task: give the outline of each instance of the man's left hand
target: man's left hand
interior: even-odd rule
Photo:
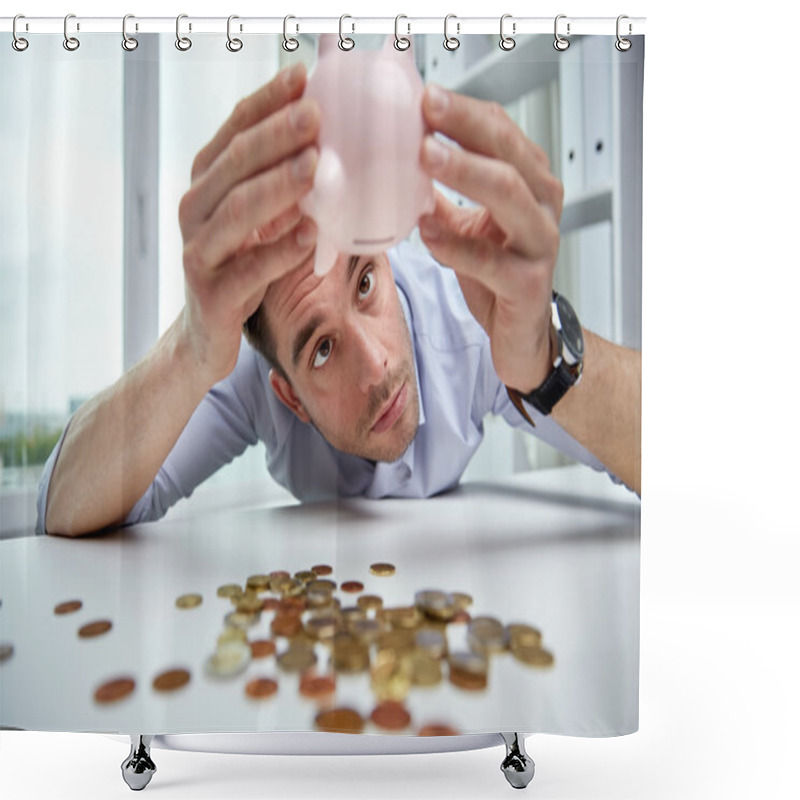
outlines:
[[[454,269],[469,308],[490,337],[493,362],[497,374],[506,385],[526,393],[541,385],[552,367],[551,340],[551,307],[552,279],[559,248],[559,223],[563,206],[563,184],[552,174],[545,151],[527,138],[499,104],[478,100],[428,85],[423,100],[423,112],[430,127],[462,146],[449,146],[427,135],[423,144],[420,163],[431,177],[481,205],[475,208],[458,208],[437,192],[434,212],[419,219],[422,239],[439,263]]]

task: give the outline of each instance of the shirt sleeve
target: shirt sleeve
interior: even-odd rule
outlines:
[[[254,420],[254,408],[261,383],[258,371],[257,354],[242,340],[238,361],[231,375],[213,386],[196,408],[150,486],[133,507],[122,524],[124,526],[161,518],[179,499],[191,496],[195,487],[258,440]],[[38,490],[36,534],[45,534],[46,505],[50,479],[64,439],[69,427],[69,422],[45,465]]]

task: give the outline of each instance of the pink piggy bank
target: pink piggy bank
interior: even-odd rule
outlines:
[[[328,273],[340,253],[366,255],[387,249],[404,239],[413,229],[420,215],[434,209],[433,184],[419,163],[419,154],[426,128],[422,112],[423,83],[410,49],[400,52],[393,47],[393,37],[388,36],[380,51],[359,50],[341,51],[337,35],[320,35],[318,62],[307,83],[305,94],[315,99],[320,106],[319,157],[312,189],[300,202],[300,209],[315,220],[318,230],[314,270],[319,276]]]

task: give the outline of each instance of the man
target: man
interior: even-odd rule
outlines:
[[[525,427],[593,467],[605,469],[639,493],[641,355],[579,330],[584,342],[565,342],[552,323],[552,277],[558,251],[563,192],[541,149],[527,139],[500,107],[428,86],[422,108],[429,126],[460,144],[454,149],[427,136],[419,159],[430,176],[482,204],[478,209],[458,209],[438,194],[434,212],[420,220],[420,235],[438,264],[404,246],[371,257],[342,255],[323,279],[313,273],[315,225],[299,211],[298,201],[312,188],[320,110],[304,93],[305,68],[298,64],[243,101],[193,162],[192,185],[179,206],[187,300],[177,319],[140,363],[76,412],[46,465],[39,492],[37,531],[72,536],[118,524],[156,518],[212,472],[261,438],[266,443],[271,473],[302,500],[339,494],[427,496],[455,485],[482,436],[482,417],[499,412],[513,425]],[[569,308],[561,305],[562,323],[569,328]]]

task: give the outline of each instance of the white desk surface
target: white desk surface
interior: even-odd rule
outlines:
[[[203,668],[232,604],[215,593],[221,583],[244,583],[249,575],[283,569],[293,573],[323,563],[333,566],[332,580],[364,582],[364,592],[382,595],[385,606],[411,605],[416,591],[427,588],[467,592],[475,599],[470,614],[496,616],[502,623],[523,622],[539,628],[556,664],[545,671],[524,665],[507,652],[491,658],[487,690],[469,693],[444,680],[435,687],[412,687],[405,703],[413,718],[405,734],[412,735],[426,722],[445,721],[464,734],[517,730],[591,736],[619,735],[638,728],[639,624],[639,501],[631,492],[583,466],[523,474],[498,483],[469,483],[450,493],[426,500],[346,500],[324,504],[208,509],[90,537],[27,537],[0,542],[0,641],[13,643],[14,654],[0,665],[0,726],[34,730],[164,734],[240,731],[314,730],[315,703],[297,693],[298,674],[282,672],[274,657],[253,659],[244,673],[227,681],[207,677]],[[375,703],[367,673],[337,676],[336,704],[355,707],[367,718]],[[123,673],[136,678],[136,690],[122,701],[100,706],[93,699],[95,687]],[[157,673],[180,666],[191,672],[190,684],[167,695],[150,686]],[[279,691],[267,700],[253,700],[244,693],[245,682],[262,674],[278,680]],[[112,631],[92,639],[78,638],[77,629],[101,617],[113,621]],[[447,626],[449,649],[467,649],[465,624]],[[264,612],[248,639],[269,638],[273,612]],[[202,604],[195,609],[177,609],[174,599],[189,591],[202,594]],[[381,578],[370,573],[369,564],[380,561],[396,565],[396,575]],[[54,615],[54,605],[75,598],[84,601],[79,612]],[[356,596],[335,590],[344,607],[355,605]],[[327,664],[327,649],[318,643],[319,668]],[[363,733],[385,733],[368,720]],[[286,648],[287,639],[277,638],[278,654]]]

